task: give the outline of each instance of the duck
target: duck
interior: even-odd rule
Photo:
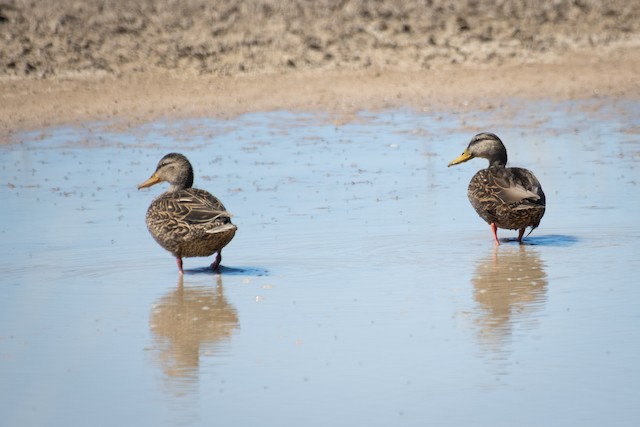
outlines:
[[[151,177],[137,186],[139,190],[166,181],[171,185],[167,190],[152,201],[146,213],[146,223],[148,230],[157,243],[175,257],[180,274],[184,274],[182,258],[187,257],[206,257],[216,254],[215,258],[210,267],[213,271],[218,271],[222,258],[221,251],[233,238],[238,227],[232,223],[231,216],[220,200],[205,190],[193,188],[194,175],[192,166],[187,157],[179,153],[170,153],[162,157]]]
[[[479,170],[472,178],[468,187],[467,194],[471,204],[479,216],[490,225],[495,243],[500,245],[497,234],[497,228],[519,231],[517,241],[522,245],[525,229],[530,228],[528,235],[539,226],[546,209],[546,198],[539,181],[531,171],[523,168],[513,167],[507,167],[507,151],[501,139],[493,133],[483,132],[474,136],[462,154],[449,163],[448,167],[463,163],[477,157],[487,159],[489,163],[488,168]]]

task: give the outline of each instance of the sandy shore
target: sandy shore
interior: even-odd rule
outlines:
[[[449,109],[460,110],[499,108],[510,100],[639,99],[640,93],[640,0],[609,3],[557,1],[552,7],[513,0],[499,3],[485,1],[427,2],[429,6],[417,1],[398,2],[332,1],[307,2],[303,0],[222,2],[191,0],[181,2],[141,0],[129,1],[65,0],[32,8],[25,0],[0,1],[0,35],[5,42],[0,51],[0,141],[9,142],[18,131],[94,121],[110,121],[125,126],[156,119],[196,116],[225,117],[246,112],[285,109],[331,112],[345,119],[358,110],[409,106],[421,110]]]

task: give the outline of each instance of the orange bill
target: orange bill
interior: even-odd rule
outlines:
[[[142,183],[138,185],[138,189],[149,187],[158,183],[161,182],[161,181],[155,173],[151,175],[151,177]]]

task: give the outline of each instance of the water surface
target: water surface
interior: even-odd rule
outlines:
[[[98,124],[25,133],[19,143],[3,146],[0,152],[0,236],[4,253],[0,263],[0,422],[7,426],[207,425],[348,426],[362,425],[589,426],[632,426],[639,420],[640,358],[640,237],[638,104],[602,103],[597,105],[541,103],[510,111],[427,114],[405,111],[362,113],[357,120],[337,126],[326,116],[283,112],[250,114],[231,120],[196,120],[154,123],[129,130]],[[221,198],[233,215],[239,233],[223,252],[222,275],[207,270],[213,259],[185,258],[185,276],[180,280],[174,259],[154,242],[143,224],[146,207],[164,186],[137,192],[136,185],[149,177],[162,154],[180,150],[195,164],[196,184]],[[499,230],[502,246],[495,248],[488,225],[478,218],[466,199],[466,185],[484,159],[447,169],[475,133],[486,130],[498,133],[508,147],[510,163],[535,170],[547,195],[548,208],[541,225],[521,246],[514,242],[516,231]]]

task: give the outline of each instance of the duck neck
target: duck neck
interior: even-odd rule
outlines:
[[[172,184],[167,190],[167,192],[175,192],[183,190],[190,187],[184,187],[186,186],[176,184]]]
[[[497,153],[492,156],[488,158],[489,163],[489,167],[506,167],[507,161],[507,156],[506,152],[500,152],[502,153]]]
[[[184,172],[179,175],[175,181],[171,182],[171,185],[167,191],[170,192],[174,192],[187,189],[193,186],[194,177],[192,168],[190,166],[184,170]]]

